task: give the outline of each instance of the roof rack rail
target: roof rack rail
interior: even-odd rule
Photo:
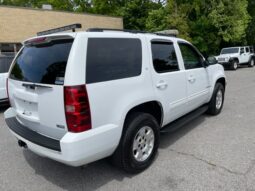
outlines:
[[[80,23],[76,23],[76,24],[69,25],[61,27],[48,30],[40,32],[37,33],[37,36],[39,36],[51,34],[60,32],[72,30],[72,32],[75,32],[75,29],[82,28],[82,25]]]
[[[169,33],[163,33],[163,31],[155,32],[150,32],[135,30],[123,29],[119,29],[103,28],[90,28],[85,31],[90,32],[97,32],[112,31],[123,32],[127,32],[137,34],[137,33],[146,34],[154,34],[160,36],[164,36],[177,37],[178,33],[178,31],[176,30],[166,30],[169,31],[174,31],[173,33],[167,32]]]
[[[90,32],[97,32],[112,31],[122,32],[137,33],[148,33],[148,32],[136,30],[123,29],[119,29],[105,28],[90,28],[85,31]]]

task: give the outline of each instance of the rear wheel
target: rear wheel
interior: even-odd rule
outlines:
[[[250,67],[254,67],[254,58],[250,58],[252,59],[250,60],[248,66]]]
[[[215,88],[211,99],[209,103],[209,107],[207,113],[213,115],[218,115],[221,111],[223,107],[224,101],[224,97],[225,91],[224,87],[221,83],[217,83],[215,86]]]
[[[239,60],[234,60],[233,62],[232,60],[231,67],[232,70],[237,70],[239,62],[237,61]]]
[[[113,164],[123,169],[127,172],[132,173],[138,173],[150,166],[154,159],[156,155],[158,149],[159,141],[159,126],[156,120],[152,115],[145,113],[136,112],[129,115],[125,123],[122,137],[118,147],[114,154],[113,153],[112,160]]]

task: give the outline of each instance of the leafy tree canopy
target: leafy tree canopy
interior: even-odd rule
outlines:
[[[180,33],[180,36],[192,42],[203,52],[214,54],[216,54],[222,46],[235,45],[255,44],[255,39],[253,35],[255,34],[255,0],[213,0],[209,1],[205,0],[0,0],[0,4],[6,5],[25,6],[37,8],[41,8],[42,4],[51,4],[55,10],[61,10],[102,14],[114,16],[119,16],[123,17],[124,23],[124,27],[128,29],[155,31],[170,29],[178,29]]]

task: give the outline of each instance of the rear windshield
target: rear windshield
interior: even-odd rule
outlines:
[[[15,61],[15,64],[10,74],[10,78],[17,80],[29,82],[47,84],[60,85],[64,85],[64,79],[67,62],[72,44],[74,39],[69,39],[67,40],[59,40],[51,41],[50,43],[30,46],[29,45],[24,47]]]
[[[227,49],[222,49],[221,54],[229,54],[238,53],[239,52],[239,48],[225,48]]]

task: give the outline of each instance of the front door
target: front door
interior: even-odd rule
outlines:
[[[206,103],[207,100],[208,102],[209,92],[209,80],[207,70],[203,65],[203,60],[204,60],[200,53],[192,46],[189,44],[185,42],[180,42],[179,45],[182,55],[184,65],[186,72],[187,93],[188,101],[188,107],[189,111],[191,111]]]
[[[241,47],[240,50],[240,56],[239,63],[241,64],[246,62],[246,55],[244,47]]]

